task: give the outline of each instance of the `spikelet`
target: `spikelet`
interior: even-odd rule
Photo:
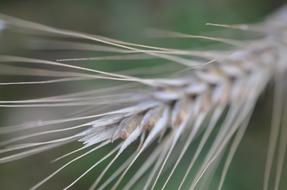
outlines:
[[[166,31],[153,30],[152,34],[157,37],[196,38],[215,41],[228,45],[229,49],[202,51],[182,50],[157,47],[125,42],[104,37],[50,27],[0,14],[0,31],[18,29],[31,35],[35,33],[45,36],[76,39],[73,43],[66,40],[51,40],[45,48],[83,51],[108,52],[114,55],[91,58],[73,58],[50,60],[3,55],[0,56],[1,76],[19,75],[24,76],[32,76],[40,80],[0,82],[1,86],[20,86],[62,84],[62,83],[91,81],[95,84],[104,84],[104,87],[96,87],[92,90],[28,99],[0,101],[0,108],[28,109],[31,113],[39,108],[50,110],[64,109],[65,113],[52,119],[32,121],[15,126],[0,127],[0,136],[11,136],[7,140],[0,142],[0,163],[10,162],[61,146],[73,143],[80,143],[80,148],[65,153],[53,161],[74,157],[51,174],[35,185],[31,189],[38,189],[70,165],[112,144],[112,149],[71,182],[63,189],[69,189],[101,164],[109,160],[105,168],[96,178],[90,189],[134,189],[138,182],[143,182],[141,189],[165,189],[173,182],[177,189],[207,189],[214,173],[219,167],[220,161],[224,163],[218,189],[222,188],[230,163],[243,136],[258,98],[270,82],[275,81],[275,89],[272,125],[264,179],[264,189],[279,189],[281,176],[285,158],[287,129],[283,124],[282,118],[286,118],[286,108],[284,99],[286,94],[285,84],[287,41],[287,9],[283,8],[260,23],[252,25],[231,25],[209,24],[214,26],[246,31],[257,34],[259,37],[253,40],[240,41],[222,38],[184,34]],[[118,72],[110,72],[76,64],[88,61],[112,61],[151,60],[149,59],[171,61],[171,69],[162,65]],[[184,161],[184,157],[188,157],[189,162],[180,178],[174,176],[179,165]],[[196,140],[200,140],[193,155],[188,154],[188,149]],[[199,164],[195,165],[206,146],[208,148]],[[140,165],[132,176],[128,175],[139,161]],[[117,163],[121,156],[125,156],[125,161],[118,166]],[[112,167],[117,167],[112,174],[108,175]],[[276,179],[271,183],[271,177],[274,173]],[[136,147],[133,151],[128,151],[129,147]],[[211,137],[211,133],[216,133],[215,137]],[[208,141],[212,142],[210,146],[206,145]],[[220,117],[224,120],[219,123]]]

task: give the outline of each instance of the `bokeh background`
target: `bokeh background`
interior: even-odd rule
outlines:
[[[230,24],[258,22],[274,10],[284,4],[285,0],[160,0],[63,0],[51,0],[47,1],[37,0],[0,0],[0,12],[13,16],[57,27],[106,36],[118,39],[141,43],[153,41],[153,44],[157,45],[181,48],[182,47],[201,47],[202,42],[186,40],[155,40],[146,38],[146,29],[153,28],[166,29],[185,33],[198,34],[220,33],[219,29],[204,25],[208,22]],[[253,118],[246,134],[233,161],[224,186],[224,190],[250,190],[261,189],[269,128],[272,102],[271,103],[272,93],[268,90],[260,99]],[[60,164],[50,164],[49,161],[62,149],[58,149],[34,157],[6,164],[0,166],[0,190],[18,190],[27,189],[54,170]],[[32,52],[22,52],[20,48],[25,41],[20,37],[16,37],[12,34],[0,34],[0,54],[32,55]],[[63,174],[58,176],[42,189],[58,189],[79,173],[77,172],[89,166],[91,162],[105,152],[100,153],[77,165]],[[39,93],[48,93],[47,90],[43,92],[26,90],[24,93],[21,88],[14,88],[7,90],[0,87],[0,98],[11,97],[18,95]],[[20,121],[23,116],[15,114],[12,116],[0,109],[0,123],[3,124],[12,118]],[[93,179],[93,174],[76,184],[75,189],[85,189]],[[41,57],[49,57],[50,53],[41,52]],[[282,180],[282,187],[287,187],[287,180]],[[67,56],[53,53],[54,56],[66,57]],[[59,90],[65,91],[66,86]]]

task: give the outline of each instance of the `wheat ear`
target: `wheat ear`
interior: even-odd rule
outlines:
[[[0,135],[21,134],[0,142],[0,164],[13,161],[68,144],[78,142],[81,147],[64,154],[53,161],[57,161],[79,154],[30,189],[38,189],[56,175],[71,165],[105,147],[112,145],[112,149],[98,160],[63,189],[69,189],[99,165],[108,161],[104,169],[96,178],[90,189],[131,189],[139,182],[144,181],[143,189],[164,189],[172,183],[178,189],[207,189],[215,172],[219,167],[219,163],[224,162],[218,189],[222,189],[231,161],[244,134],[258,98],[271,81],[275,81],[275,89],[273,115],[263,188],[268,189],[279,189],[286,151],[287,132],[282,120],[287,114],[284,100],[286,93],[285,85],[287,41],[287,11],[286,6],[257,25],[232,25],[208,24],[218,27],[238,30],[258,35],[254,40],[236,40],[217,37],[191,35],[167,31],[153,30],[151,34],[155,37],[182,38],[189,38],[214,41],[225,44],[228,48],[203,51],[165,48],[125,42],[104,37],[50,27],[0,14],[0,32],[15,29],[33,35],[78,39],[83,41],[52,40],[46,44],[45,49],[107,52],[113,55],[87,58],[60,58],[56,61],[5,55],[0,56],[2,76],[18,75],[23,76],[32,76],[40,80],[0,82],[0,86],[18,86],[47,85],[86,81],[105,84],[105,86],[91,90],[23,100],[0,100],[0,107],[32,110],[37,108],[54,109],[64,109],[69,113],[58,118],[28,122],[20,125],[0,128]],[[161,65],[118,72],[108,72],[86,66],[76,65],[88,61],[111,61],[152,60],[165,60],[167,67]],[[179,179],[175,174],[180,165],[187,158],[189,162],[183,174]],[[188,153],[189,148],[198,138],[199,142],[192,155]],[[116,163],[123,157],[127,158],[118,168]],[[141,164],[130,178],[129,174],[136,165]],[[111,176],[107,174],[113,167],[117,167]],[[270,176],[274,173],[275,177],[272,184]],[[206,145],[209,140],[212,145]]]

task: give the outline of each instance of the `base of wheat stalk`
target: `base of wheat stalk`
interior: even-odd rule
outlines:
[[[81,145],[78,149],[66,152],[55,160],[71,159],[30,189],[38,189],[65,169],[75,164],[82,159],[98,152],[102,149],[109,150],[63,189],[69,189],[103,163],[105,166],[95,179],[89,189],[133,189],[137,183],[143,184],[139,189],[165,189],[174,182],[177,189],[209,189],[214,173],[222,162],[221,177],[216,188],[221,189],[231,161],[244,134],[258,98],[271,81],[275,81],[274,103],[269,145],[264,177],[263,189],[279,189],[285,158],[287,129],[282,118],[287,118],[284,99],[286,94],[285,85],[287,42],[287,9],[283,8],[260,23],[252,25],[230,25],[208,24],[255,34],[257,38],[240,41],[216,37],[198,36],[165,31],[153,30],[153,36],[174,38],[197,38],[220,42],[231,48],[225,48],[205,51],[170,49],[125,42],[104,37],[55,28],[23,20],[0,14],[0,31],[13,30],[31,35],[49,36],[51,38],[65,38],[83,40],[83,41],[52,40],[48,48],[87,51],[108,52],[114,55],[90,58],[64,59],[55,61],[4,55],[0,56],[1,76],[33,76],[36,80],[28,81],[15,81],[1,82],[0,86],[29,86],[38,85],[47,86],[51,84],[91,81],[105,85],[91,90],[37,98],[17,100],[0,100],[0,109],[24,109],[32,113],[38,109],[56,110],[61,109],[67,113],[52,119],[31,121],[15,126],[1,127],[0,136],[10,137],[0,143],[0,163],[10,162],[61,146],[77,142]],[[170,70],[161,65],[152,67],[120,72],[109,72],[93,69],[87,66],[79,66],[73,62],[105,60],[147,60],[145,59],[165,60],[172,66]],[[185,161],[184,174],[179,178],[176,172],[180,165]],[[193,153],[189,154],[189,149],[195,142]],[[143,77],[146,72],[151,76]]]

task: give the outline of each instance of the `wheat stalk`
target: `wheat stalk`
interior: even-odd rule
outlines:
[[[116,55],[90,58],[68,58],[55,61],[14,56],[0,56],[1,66],[1,75],[15,75],[40,77],[45,79],[33,81],[19,81],[1,82],[0,86],[39,85],[55,84],[77,81],[107,81],[111,83],[110,87],[104,87],[93,90],[39,98],[18,100],[0,100],[0,108],[46,108],[66,108],[71,114],[60,118],[26,123],[17,126],[1,127],[0,135],[21,134],[0,142],[0,164],[16,160],[74,142],[79,142],[82,147],[64,154],[53,161],[58,161],[80,152],[79,156],[76,156],[30,189],[37,189],[67,167],[112,143],[114,148],[98,160],[63,189],[69,189],[99,165],[109,159],[109,162],[91,185],[90,189],[131,189],[138,181],[146,180],[142,189],[165,189],[175,179],[175,171],[187,155],[189,162],[183,175],[176,183],[178,189],[206,189],[214,173],[219,167],[220,160],[224,161],[221,177],[217,189],[222,188],[231,161],[244,134],[258,98],[271,81],[275,81],[275,89],[272,125],[263,189],[279,189],[286,148],[286,129],[281,118],[286,117],[284,101],[285,93],[284,77],[286,70],[286,42],[287,38],[286,13],[287,8],[283,9],[268,17],[264,22],[252,25],[230,25],[208,24],[258,34],[256,39],[243,41],[207,36],[197,36],[153,29],[152,34],[158,37],[181,38],[196,38],[221,42],[233,48],[204,51],[184,50],[156,47],[125,42],[104,37],[54,28],[0,14],[0,30],[19,29],[30,34],[46,35],[72,38],[90,41],[90,43],[84,42],[53,41],[45,48],[108,52]],[[86,66],[78,66],[72,62],[107,60],[141,60],[153,59],[170,61],[173,65],[172,69],[155,66],[147,69],[154,71],[149,78],[141,76],[148,70],[131,70],[116,73],[93,69]],[[111,175],[107,174],[123,154],[127,158]],[[138,161],[141,165],[127,182],[123,180]],[[200,140],[193,155],[188,155],[188,149],[196,139]],[[199,158],[208,141],[212,141],[202,161]],[[219,123],[220,118],[224,118],[215,137],[211,137]],[[274,184],[270,181],[273,167],[276,167]],[[130,153],[125,149],[138,146]],[[149,154],[143,161],[142,158],[145,153]],[[24,67],[16,65],[24,63]]]

